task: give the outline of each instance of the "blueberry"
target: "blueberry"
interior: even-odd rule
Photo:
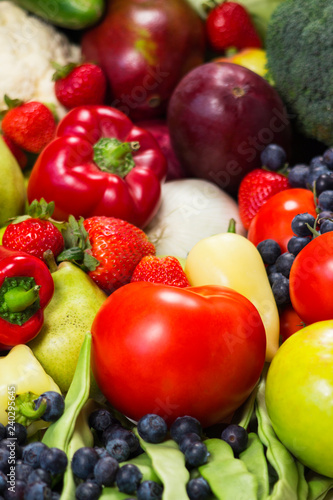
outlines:
[[[275,262],[274,264],[268,265],[266,268],[267,275],[270,275],[277,272]]]
[[[11,455],[14,455],[16,459],[19,459],[22,455],[22,447],[20,446],[16,440],[11,437],[12,438],[7,438],[3,439],[0,443],[0,448],[6,449],[9,451]]]
[[[98,500],[101,494],[102,490],[101,486],[96,483],[96,482],[89,480],[86,481],[78,485],[75,491],[75,496],[76,500]]]
[[[319,225],[320,227],[321,222],[326,219],[333,219],[333,212],[327,211],[321,211],[318,216],[317,218],[317,222]]]
[[[49,486],[51,486],[51,483],[52,479],[51,474],[43,469],[39,468],[35,469],[33,469],[33,470],[29,475],[26,482],[28,484],[36,482],[43,482]]]
[[[40,466],[40,458],[41,452],[48,448],[47,447],[44,443],[38,441],[27,444],[27,445],[24,446],[22,452],[22,456],[23,462],[30,464],[34,468],[39,468]]]
[[[126,429],[119,425],[112,425],[103,432],[102,439],[106,446],[109,440],[117,439],[121,439],[126,441],[130,449],[131,454],[135,452],[139,448],[140,442],[136,435],[131,431]]]
[[[170,433],[173,440],[179,443],[181,439],[184,434],[192,432],[197,434],[198,436],[202,436],[202,428],[200,422],[196,418],[189,416],[183,416],[177,418],[172,424],[170,429]]]
[[[292,236],[288,242],[287,247],[288,252],[289,252],[295,256],[312,240],[308,237]]]
[[[40,456],[40,467],[48,472],[52,475],[62,474],[65,472],[68,462],[67,456],[65,452],[61,449],[54,447],[43,450]]]
[[[284,276],[281,273],[281,277],[278,279],[276,279],[272,285],[272,291],[277,305],[281,306],[290,303],[289,286],[289,279]]]
[[[291,228],[295,235],[298,236],[312,236],[312,233],[308,226],[308,225],[313,228],[315,225],[315,219],[311,214],[307,213],[303,213],[295,216],[292,220],[291,224]]]
[[[15,437],[18,443],[18,444],[23,445],[25,442],[27,438],[27,430],[25,426],[19,423],[14,422],[16,423],[11,424],[7,424],[5,428],[6,436],[8,438]],[[1,428],[0,431],[1,433]]]
[[[4,499],[7,500],[21,500],[26,499],[25,495],[26,483],[20,480],[15,480],[15,491],[8,488],[5,490],[4,495]],[[47,500],[47,496],[46,499]]]
[[[38,482],[31,483],[27,485],[26,486],[24,494],[24,500],[51,500],[52,498],[52,493],[51,489],[47,484],[43,482],[37,481]]]
[[[0,493],[4,491],[7,485],[7,477],[1,470],[0,472]]]
[[[203,442],[199,441],[188,445],[185,450],[184,454],[186,463],[188,467],[197,467],[207,462],[208,456],[208,451],[206,446]]]
[[[321,234],[322,234],[333,231],[333,221],[328,219],[327,220],[323,220],[321,224],[320,225],[320,230]]]
[[[64,397],[57,392],[53,391],[47,391],[40,395],[35,401],[35,409],[39,408],[42,401],[46,401],[46,409],[44,413],[41,418],[43,420],[49,422],[53,422],[59,419],[62,414],[63,414],[64,410]]]
[[[236,457],[237,456],[246,449],[248,441],[248,435],[247,431],[243,427],[236,424],[231,424],[226,427],[222,432],[221,439],[228,443],[231,447]]]
[[[131,494],[135,493],[141,481],[143,476],[140,470],[136,465],[132,464],[127,464],[121,467],[120,467],[116,475],[116,485],[120,491],[127,494]]]
[[[184,452],[185,454],[186,447],[196,442],[201,442],[201,438],[195,433],[187,433],[183,435],[179,443],[180,452],[181,450],[183,454]]]
[[[333,190],[326,190],[321,193],[318,197],[318,206],[323,210],[333,211]]]
[[[282,275],[282,273],[276,272],[269,274],[268,277],[269,282],[271,286],[272,286],[275,281],[280,279]]]
[[[306,180],[306,184],[310,186],[310,188],[313,188],[314,184],[321,175],[329,173],[329,170],[326,165],[322,164],[322,165],[311,168],[311,166],[310,165],[310,170],[308,176]]]
[[[208,482],[202,477],[192,479],[187,483],[186,488],[187,493],[190,500],[208,500],[211,496],[212,493]]]
[[[129,446],[125,440],[116,438],[108,441],[106,445],[106,449],[109,455],[113,458],[118,462],[120,462],[124,461],[128,459],[131,453]]]
[[[109,456],[109,454],[107,450],[105,449],[107,448],[95,446],[94,448],[97,453],[99,458],[103,458],[107,456]]]
[[[4,448],[0,448],[0,471],[4,472],[5,474],[9,471],[9,467],[10,453],[8,449]]]
[[[333,172],[328,172],[330,173],[325,173],[320,175],[317,179],[315,184],[316,190],[316,194],[317,196],[323,192],[324,191],[333,189]]]
[[[120,424],[119,420],[112,416],[112,414],[106,409],[99,409],[92,412],[89,417],[89,426],[99,432],[103,432],[105,430],[110,426],[116,424]]]
[[[154,414],[146,414],[138,421],[137,428],[138,432],[142,439],[147,442],[154,443],[158,443],[162,442],[165,438],[167,434],[167,425],[164,419],[158,415]]]
[[[86,479],[93,474],[94,467],[97,462],[99,458],[98,454],[94,448],[86,447],[82,447],[76,450],[72,458],[71,465],[72,470],[74,475],[82,479]]]
[[[5,426],[1,423],[0,424],[0,441],[6,437],[6,430]]]
[[[295,188],[298,187],[302,188],[306,188],[307,179],[309,175],[310,171],[310,167],[309,166],[300,164],[301,165],[296,165],[289,170],[288,177],[289,182],[291,186]]]
[[[294,255],[289,252],[286,252],[281,255],[278,258],[276,262],[277,271],[287,278],[289,278],[291,268],[293,263],[295,259],[295,255]]]
[[[321,155],[317,156],[316,156],[311,159],[310,162],[309,167],[310,165],[310,170],[312,171],[317,168],[326,167],[327,167],[327,163],[324,160],[323,156],[319,156]]]
[[[21,481],[27,482],[27,480],[32,471],[34,471],[33,467],[30,464],[24,463],[17,465],[16,463],[15,472],[15,478],[18,479],[23,480]]]
[[[114,484],[116,476],[119,466],[117,460],[110,456],[103,458],[99,459],[94,468],[94,477],[97,484],[105,486],[110,486]]]
[[[279,245],[275,240],[271,239],[267,239],[262,241],[257,245],[257,250],[258,250],[263,260],[264,264],[270,265],[274,264],[281,253],[281,250]]]
[[[284,149],[280,146],[276,144],[269,144],[261,153],[260,157],[261,161],[261,164],[270,170],[275,171],[279,170],[283,168],[286,162],[286,153]]]
[[[136,493],[137,495],[137,499],[140,500],[161,500],[162,498],[163,488],[161,485],[154,481],[150,480],[145,480],[147,481],[142,481],[138,488]]]
[[[323,160],[328,167],[329,169],[333,170],[333,147],[331,147],[324,151],[323,156]]]

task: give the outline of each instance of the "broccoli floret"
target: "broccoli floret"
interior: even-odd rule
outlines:
[[[299,130],[305,135],[318,140],[329,146],[333,145],[333,0],[287,0],[276,8],[272,16],[268,27],[266,45],[268,69],[277,90],[287,107]]]

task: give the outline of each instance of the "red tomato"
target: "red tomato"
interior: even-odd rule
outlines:
[[[332,292],[333,286],[333,232],[328,232],[316,237],[306,245],[296,257],[292,266],[289,279],[290,299],[295,310],[300,317],[307,325],[316,322],[333,319],[333,296]]]
[[[291,305],[287,305],[281,312],[280,315],[280,333],[282,341],[283,342],[288,338],[299,330],[303,328],[304,326],[301,319]]]
[[[266,343],[265,330],[258,312],[251,302],[239,293],[225,287],[213,286],[178,288],[170,286],[145,282],[139,282],[125,285],[110,295],[98,312],[92,326],[92,368],[96,381],[104,395],[115,408],[136,421],[149,412],[161,415],[169,424],[179,416],[190,415],[198,419],[204,427],[223,421],[243,403],[255,386],[264,366]]]
[[[274,239],[279,243],[282,252],[287,252],[287,244],[289,240],[294,234],[291,228],[292,219],[298,214],[307,212],[316,217],[316,210],[313,193],[309,189],[296,188],[292,188],[280,192],[271,197],[267,201],[259,210],[251,222],[247,236],[249,240],[256,245],[266,239]]]

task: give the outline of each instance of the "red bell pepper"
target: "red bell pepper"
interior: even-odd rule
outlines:
[[[68,113],[58,125],[55,139],[49,143],[39,156],[32,170],[28,185],[28,202],[42,198],[56,203],[53,217],[59,220],[67,220],[71,213],[76,219],[81,216],[85,218],[98,215],[110,216],[125,220],[139,227],[145,227],[158,210],[161,196],[161,184],[165,178],[167,170],[167,161],[153,136],[149,132],[134,125],[124,113],[108,106],[89,105],[75,108]]]
[[[54,283],[50,272],[46,264],[40,259],[36,257],[20,251],[12,250],[0,245],[0,350],[8,350],[13,346],[19,344],[25,344],[34,338],[40,331],[43,325],[44,317],[44,309],[50,301],[54,292]]]

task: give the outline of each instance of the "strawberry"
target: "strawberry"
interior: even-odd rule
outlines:
[[[206,22],[206,29],[208,40],[213,49],[217,51],[224,51],[229,48],[233,47],[239,50],[246,48],[261,48],[262,44],[261,40],[257,33],[252,21],[251,17],[246,9],[240,3],[226,1],[214,7],[208,14]]]
[[[26,167],[28,160],[26,155],[22,149],[18,146],[8,137],[4,135],[3,134],[3,139],[7,146],[10,150],[22,170]]]
[[[186,287],[190,285],[185,273],[178,259],[172,256],[162,257],[158,257],[151,255],[142,258],[138,265],[136,267],[132,275],[131,282],[145,281],[155,283],[161,283],[166,285],[170,285],[178,287]]]
[[[67,229],[64,233],[66,250],[59,255],[57,260],[70,260],[81,267],[104,292],[109,293],[130,282],[134,269],[145,255],[155,255],[155,246],[149,241],[147,236],[142,230],[128,222],[114,217],[95,216],[77,221],[70,215]]]
[[[40,102],[33,101],[22,103],[16,100],[12,100],[5,96],[5,101],[8,106],[8,111],[6,111],[1,124],[3,134],[10,138],[16,145],[25,150],[32,153],[39,153],[53,138],[55,134],[56,126],[55,118],[49,108]]]
[[[54,203],[47,203],[43,198],[39,203],[35,199],[28,208],[28,215],[19,217],[7,226],[3,234],[2,243],[5,247],[15,250],[20,250],[44,260],[43,255],[46,250],[51,250],[55,258],[64,249],[64,239],[59,229],[51,222],[50,217],[53,213]]]
[[[77,106],[95,104],[104,104],[107,84],[106,78],[101,68],[94,64],[88,63],[78,64],[71,63],[65,66],[54,65],[57,69],[53,76],[55,83],[55,93],[59,102],[67,108],[71,109]]]
[[[291,187],[287,177],[280,173],[258,168],[248,173],[241,181],[238,192],[238,201],[240,216],[242,222],[245,229],[248,229],[253,218],[264,203],[275,194]]]

